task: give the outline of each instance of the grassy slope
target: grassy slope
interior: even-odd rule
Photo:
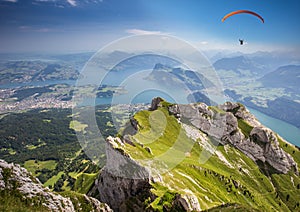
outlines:
[[[20,193],[16,192],[0,191],[0,211],[4,212],[8,212],[12,211],[17,212],[24,212],[43,211],[51,211],[37,202],[33,200],[24,200],[24,199]]]
[[[24,198],[24,196],[18,189],[20,186],[20,182],[15,180],[15,178],[11,178],[12,172],[13,171],[9,168],[2,168],[1,177],[4,182],[5,185],[10,185],[9,190],[6,186],[5,189],[0,189],[0,211],[26,211],[24,212],[31,211],[50,211],[42,205],[42,201],[41,198],[36,197],[30,198]]]
[[[85,194],[90,190],[96,179],[98,175],[98,173],[90,174],[86,173],[82,173],[78,175],[76,180],[74,186],[73,190],[80,193]]]
[[[54,170],[57,164],[58,163],[54,160],[41,161],[35,160],[29,160],[24,163],[24,167],[34,175],[36,175],[36,172],[43,170],[41,169]]]
[[[22,212],[41,211],[52,211],[43,205],[43,203],[47,201],[47,197],[39,196],[39,195],[32,197],[26,197],[18,190],[21,185],[19,181],[16,181],[14,177],[12,177],[12,172],[10,168],[3,168],[2,172],[2,179],[6,185],[8,184],[11,186],[4,189],[0,189],[0,211],[6,212],[14,211],[18,212],[18,211]],[[57,192],[57,194],[70,198],[73,203],[74,207],[76,211],[94,211],[93,205],[91,205],[89,201],[87,201],[83,193],[88,192],[85,190],[80,193],[72,191]],[[89,189],[93,183],[97,175],[98,174],[88,174],[84,173],[80,174],[79,178],[82,176],[84,183],[77,183],[77,187],[80,189]],[[64,174],[61,171],[58,175]],[[29,176],[30,178],[35,179],[33,176]],[[38,183],[37,180],[33,182]]]
[[[60,180],[61,176],[65,173],[62,171],[61,170],[58,174],[53,176],[44,183],[44,187],[45,186],[47,187],[51,185],[51,187],[54,187],[54,185],[58,180],[59,178]]]
[[[205,153],[201,146],[187,137],[180,125],[174,117],[169,115],[166,108],[160,108],[155,111],[141,111],[135,115],[140,127],[139,133],[131,138],[136,142],[142,143],[143,147],[137,144],[136,147],[126,144],[125,149],[133,158],[139,160],[141,164],[146,158],[158,158],[168,164],[170,168],[168,172],[162,174],[163,179],[163,183],[157,183],[153,184],[153,191],[158,197],[153,203],[146,203],[159,210],[163,210],[163,205],[168,206],[168,200],[176,197],[173,193],[185,194],[191,192],[198,198],[202,210],[219,206],[223,203],[239,203],[240,207],[251,208],[268,211],[273,210],[280,210],[287,211],[295,207],[300,198],[300,190],[290,185],[290,177],[293,177],[295,185],[299,181],[299,177],[294,174],[286,175],[272,175],[275,187],[271,184],[270,179],[263,174],[255,163],[241,152],[229,146],[218,146],[217,150],[223,154],[227,161],[231,164],[232,168],[229,167],[214,154],[207,162],[203,164],[199,162],[199,157]],[[251,129],[244,121],[239,121],[239,127],[241,127],[244,134],[248,134]],[[289,201],[286,201],[286,196],[285,192],[289,193]],[[152,154],[146,151],[146,147],[151,149]],[[299,151],[295,149],[298,158]],[[277,195],[276,190],[279,194],[279,198]]]

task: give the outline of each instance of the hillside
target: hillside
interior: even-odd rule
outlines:
[[[208,106],[203,103],[184,105],[169,104],[158,97],[152,101],[151,109],[137,112],[133,117],[121,137],[107,137],[107,163],[100,175],[96,184],[99,194],[100,201],[105,202],[115,211],[200,211],[204,210],[217,211],[229,211],[235,208],[241,211],[292,211],[299,210],[300,188],[299,168],[300,164],[300,153],[299,149],[283,140],[280,136],[260,124],[246,109],[243,105],[229,102],[219,106]]]
[[[79,72],[76,68],[69,64],[61,61],[51,62],[47,62],[40,60],[22,60],[18,61],[9,61],[0,63],[0,85],[3,85],[11,83],[24,83],[31,82],[36,81],[34,82],[49,80],[75,80],[79,77]]]
[[[290,65],[286,66],[282,66],[272,72],[267,74],[258,81],[262,82],[264,86],[269,87],[280,87],[299,92],[300,76],[300,66],[298,65]]]
[[[263,75],[261,74],[266,73],[267,70],[265,66],[261,64],[256,62],[249,57],[241,56],[238,56],[234,57],[222,58],[216,61],[213,65],[216,70],[224,70],[236,72],[242,76],[248,71],[249,71],[254,75]]]
[[[73,122],[71,109],[54,109],[37,109],[16,113],[11,113],[3,115],[0,120],[0,158],[10,163],[12,162],[21,165],[31,172],[33,176],[38,178],[41,183],[55,191],[75,191],[86,194],[96,178],[99,170],[104,164],[95,165],[82,149],[76,137],[76,131],[84,130],[88,132],[91,130],[88,127],[78,122]],[[115,135],[115,129],[111,126],[106,124],[112,120],[107,111],[109,107],[105,105],[97,106],[96,116],[98,125],[101,129],[104,136]],[[96,152],[103,147],[96,141],[97,145],[91,147]]]
[[[240,101],[244,104],[261,112],[278,119],[283,120],[286,122],[291,124],[299,128],[300,128],[300,122],[299,124],[300,116],[300,103],[289,99],[284,97],[277,98],[273,100],[268,100],[267,103],[267,107],[262,107],[258,106],[252,102],[252,98],[251,97],[247,97]]]
[[[148,79],[158,81],[156,82],[162,83],[167,85],[182,86],[182,84],[185,84],[189,89],[193,91],[211,87],[215,85],[209,80],[206,77],[199,73],[191,70],[187,70],[179,67],[173,67],[159,63],[157,63],[153,69],[153,70],[148,78]]]
[[[83,194],[81,194],[74,192],[70,192],[58,193],[52,192],[41,184],[38,179],[33,176],[24,168],[20,167],[20,165],[11,163],[10,164],[5,161],[0,159],[0,210],[3,211],[66,211],[70,212],[75,211],[112,211],[106,204],[101,203],[96,199]]]
[[[190,102],[203,102],[209,105],[215,103],[208,98],[205,94],[205,89],[211,88],[215,87],[214,83],[210,81],[210,80],[200,73],[195,71],[189,70],[183,69],[185,68],[171,66],[160,63],[157,63],[154,67],[152,71],[147,78],[147,79],[171,88],[174,89],[179,89],[183,88],[191,91],[187,98]]]

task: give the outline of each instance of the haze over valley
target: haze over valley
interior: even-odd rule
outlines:
[[[280,1],[238,0],[227,1],[211,0],[172,1],[110,0],[0,0],[0,211],[148,211],[300,211],[300,55],[299,0]]]

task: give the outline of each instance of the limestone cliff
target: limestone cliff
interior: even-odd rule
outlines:
[[[96,199],[85,195],[73,195],[69,197],[65,197],[57,193],[50,191],[46,186],[46,188],[40,183],[38,179],[34,177],[24,168],[17,164],[10,163],[10,164],[5,161],[0,159],[0,190],[2,197],[2,198],[10,199],[6,196],[11,196],[13,198],[20,198],[20,201],[24,203],[24,205],[28,204],[38,210],[47,211],[64,211],[68,212],[77,211],[83,211],[85,210],[83,206],[85,205],[92,211],[112,211],[107,205],[100,202]],[[5,210],[11,210],[8,208],[1,208]],[[84,204],[79,200],[79,198],[83,200]]]
[[[119,138],[107,137],[107,164],[101,172],[100,178],[96,181],[96,186],[98,187],[100,196],[100,201],[107,203],[109,203],[110,207],[115,211],[123,211],[129,208],[136,211],[141,211],[144,209],[143,204],[144,198],[151,195],[150,188],[151,188],[150,181],[150,174],[144,167],[140,165],[118,147],[124,145],[125,139],[124,141]]]
[[[260,161],[269,165],[279,172],[286,174],[289,170],[295,171],[298,175],[298,169],[297,164],[294,160],[292,156],[283,150],[279,145],[279,136],[271,130],[267,128],[260,124],[257,120],[244,106],[240,104],[227,102],[224,105],[218,106],[225,111],[231,113],[237,118],[232,120],[235,126],[238,126],[238,121],[248,123],[251,130],[249,136],[245,131],[243,136],[241,131],[236,128],[231,132],[226,134],[224,138],[223,137],[224,142],[228,142],[240,150],[253,160],[256,161]]]

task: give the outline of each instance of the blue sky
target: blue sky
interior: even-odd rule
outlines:
[[[61,0],[0,0],[0,52],[61,52],[84,51],[94,51],[116,39],[134,34],[164,33],[179,37],[191,43],[201,49],[225,49],[242,50],[238,43],[240,37],[248,43],[242,48],[260,51],[283,49],[288,50],[292,49],[300,50],[300,0],[294,0],[183,0]],[[221,18],[228,13],[239,9],[245,9],[257,12],[265,19],[265,24],[261,23],[256,17],[246,14],[237,15],[229,18],[222,24]]]

